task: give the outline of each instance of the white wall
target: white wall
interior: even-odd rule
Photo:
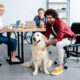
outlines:
[[[5,13],[3,17],[4,24],[8,24],[15,23],[17,19],[18,20],[26,21],[29,20],[33,20],[34,16],[37,15],[37,10],[40,8],[44,8],[45,10],[46,6],[46,0],[0,0],[0,4],[1,3],[5,5]]]
[[[37,13],[38,8],[42,8],[46,9],[46,1],[48,0],[0,0],[0,4],[1,3],[5,5],[5,13],[3,17],[3,20],[5,25],[8,24],[15,23],[17,19],[18,20],[26,21],[29,20],[33,20],[34,16],[38,14]],[[79,10],[80,4],[80,0],[70,0],[70,24],[73,22],[80,22],[80,8]]]
[[[70,0],[70,24],[74,22],[80,22],[80,0]]]

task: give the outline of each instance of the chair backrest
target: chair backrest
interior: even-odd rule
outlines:
[[[20,22],[20,20],[19,20],[17,21],[16,22],[15,28],[17,28],[15,29],[19,28]]]
[[[80,34],[80,23],[72,23],[71,28],[72,31],[76,34]]]
[[[26,21],[25,26],[28,28],[36,28],[36,22],[34,21]]]
[[[80,23],[72,23],[71,30],[76,34],[80,34]],[[76,40],[76,43],[80,43],[80,36],[78,36]]]

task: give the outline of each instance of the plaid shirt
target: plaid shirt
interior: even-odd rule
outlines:
[[[34,17],[34,21],[36,22],[36,25],[39,29],[40,25],[40,19],[38,15]],[[47,21],[45,16],[43,20],[43,21],[45,25]]]

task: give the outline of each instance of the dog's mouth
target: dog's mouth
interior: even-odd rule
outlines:
[[[41,40],[36,41],[35,39],[33,42],[34,46],[35,45],[39,43],[40,41]]]

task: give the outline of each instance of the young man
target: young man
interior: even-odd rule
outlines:
[[[0,43],[3,43],[8,44],[8,38],[2,35],[3,31],[3,30],[8,28],[8,26],[3,26],[3,24],[1,18],[1,17],[4,13],[4,5],[0,4]],[[16,58],[15,57],[16,53],[17,41],[16,40],[11,38],[11,48],[12,60],[13,62],[20,61]]]
[[[64,54],[64,50],[63,47],[70,44],[72,39],[73,38],[75,34],[69,29],[71,28],[68,28],[67,24],[64,22],[59,18],[58,19],[58,15],[56,11],[52,9],[48,9],[45,13],[46,19],[47,17],[46,29],[45,36],[49,39],[50,34],[51,34],[56,38],[52,40],[46,43],[46,44],[43,48],[44,51],[45,49],[48,45],[51,45],[56,44],[56,49],[58,61],[58,66],[50,73],[53,75],[58,75],[63,72],[63,66],[62,68]],[[76,40],[75,39],[71,42],[74,43],[75,43]]]
[[[35,21],[38,28],[40,28],[40,23],[43,22],[45,26],[46,22],[46,17],[44,15],[45,12],[43,8],[39,8],[38,11],[38,15],[34,17],[34,21]]]

